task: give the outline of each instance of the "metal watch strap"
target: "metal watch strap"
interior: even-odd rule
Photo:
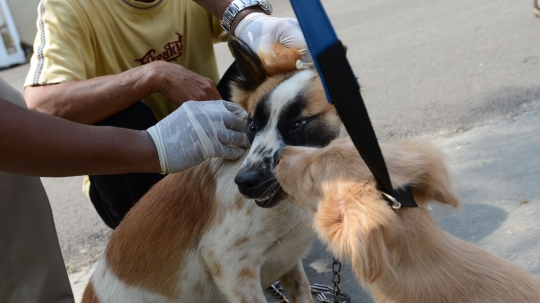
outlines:
[[[240,11],[250,7],[257,6],[261,7],[265,12],[266,14],[270,15],[273,9],[271,4],[265,0],[235,0],[226,8],[221,22],[221,26],[230,34],[232,24],[234,19]]]

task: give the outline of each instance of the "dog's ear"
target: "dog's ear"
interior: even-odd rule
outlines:
[[[249,92],[254,90],[267,78],[267,74],[262,62],[258,55],[244,42],[242,40],[232,37],[229,42],[231,49],[236,61],[235,62],[239,74],[232,79],[233,88],[235,86],[245,92]]]
[[[331,184],[325,184],[324,188],[325,198],[320,204],[314,219],[314,226],[320,237],[337,257],[350,260],[357,277],[366,283],[371,283],[378,279],[389,267],[389,257],[384,238],[391,232],[394,225],[395,215],[393,211],[381,197],[374,181],[367,181],[363,183],[342,183],[338,181]]]
[[[428,142],[421,140],[408,140],[406,141],[381,144],[381,146],[394,188],[398,188],[407,185],[411,186],[413,192],[416,200],[419,205],[425,205],[432,201],[436,201],[441,203],[450,205],[456,209],[459,205],[459,200],[451,185],[449,173],[444,161],[444,154]]]
[[[422,156],[425,162],[425,169],[424,176],[414,183],[418,184],[413,186],[413,192],[419,201],[420,204],[422,200],[429,201],[436,201],[443,204],[447,204],[455,208],[459,207],[459,199],[456,193],[451,186],[450,175],[444,161],[444,157],[443,153],[434,147],[425,145],[422,149],[423,155]]]

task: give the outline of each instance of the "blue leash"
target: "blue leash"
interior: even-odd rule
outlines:
[[[345,54],[345,48],[338,39],[330,21],[324,10],[320,0],[290,0],[302,30],[316,67],[321,79],[329,102],[333,103],[352,140],[363,159],[373,174],[384,197],[392,208],[398,209],[402,206],[407,207],[413,207],[417,206],[411,191],[408,187],[398,190],[393,189],[384,159],[360,92],[360,87]]]
[[[339,41],[330,21],[324,10],[320,1],[316,0],[290,0],[291,4],[294,10],[302,30],[309,49],[312,55],[313,55],[314,63],[322,81],[327,96],[328,102],[332,103],[332,99],[329,93],[325,79],[325,75],[322,73],[319,60],[315,60],[317,55],[321,53]]]
[[[393,189],[388,171],[379,145],[360,92],[360,86],[346,57],[345,48],[338,39],[329,19],[324,10],[319,0],[290,0],[302,30],[325,90],[328,101],[334,105],[352,140],[364,161],[374,175],[378,187],[389,206],[396,210],[402,207],[418,207],[409,186],[397,190]],[[339,270],[337,270],[337,281],[335,280],[336,272],[334,269],[334,302],[339,302],[338,296],[342,293],[339,287]],[[334,264],[340,264],[338,260],[334,259]],[[320,302],[330,302],[325,298]],[[349,298],[345,302],[351,302]]]

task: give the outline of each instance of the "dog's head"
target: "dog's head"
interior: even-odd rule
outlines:
[[[275,162],[274,158],[276,151],[285,146],[306,146],[323,147],[343,133],[342,124],[333,105],[328,103],[320,80],[314,68],[296,70],[296,60],[300,59],[300,54],[297,49],[288,49],[276,43],[270,53],[257,55],[247,46],[239,40],[231,40],[231,46],[236,60],[239,76],[231,82],[232,99],[246,110],[249,116],[246,125],[245,131],[251,143],[251,148],[235,179],[241,193],[245,196],[252,199],[261,207],[273,207],[283,200],[282,190],[274,175]]]
[[[388,240],[392,238],[396,229],[397,214],[383,198],[377,188],[376,181],[349,138],[343,138],[335,140],[325,148],[320,149],[305,147],[285,147],[279,153],[279,159],[276,168],[276,176],[290,202],[314,215],[314,227],[319,236],[338,257],[350,260],[357,276],[366,283],[372,283],[382,275],[389,267],[389,255],[387,247]],[[395,189],[409,184],[419,205],[425,205],[431,200],[457,207],[459,202],[450,185],[448,172],[444,164],[442,154],[425,141],[405,141],[380,145]]]
[[[277,163],[275,171],[276,177],[291,202],[307,211],[313,213],[317,211],[318,203],[328,195],[323,190],[346,183],[351,184],[369,184],[375,188],[375,179],[348,136],[334,140],[326,148],[296,147],[284,147],[276,155]],[[411,186],[416,202],[423,207],[434,201],[458,207],[459,201],[451,186],[448,171],[443,161],[444,155],[430,144],[420,140],[409,140],[405,141],[380,144],[394,188]]]
[[[324,148],[302,147],[284,147],[276,154],[277,162],[275,171],[276,177],[289,201],[299,207],[313,214],[317,212],[320,203],[327,194],[325,190],[338,184],[351,183],[373,183],[374,179],[369,170],[362,160],[349,137],[334,140],[331,144]]]

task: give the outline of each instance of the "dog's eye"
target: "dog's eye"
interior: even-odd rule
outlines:
[[[294,131],[304,126],[307,122],[307,120],[299,120],[301,121],[297,121],[292,124],[290,128],[290,131]]]
[[[248,126],[247,128],[250,133],[256,133],[258,129],[257,126],[253,120],[251,120],[248,122]]]

